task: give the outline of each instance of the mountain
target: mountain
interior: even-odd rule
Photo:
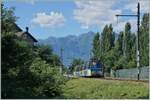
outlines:
[[[95,34],[95,33],[90,31],[90,32],[82,34],[78,36],[71,35],[64,37],[58,38],[54,37],[50,37],[44,40],[39,39],[39,43],[42,44],[48,45],[52,47],[54,52],[60,56],[60,49],[63,48],[63,64],[67,66],[71,63],[74,58],[80,58],[84,60],[85,61],[89,60],[90,56],[90,54],[92,46],[92,41]]]

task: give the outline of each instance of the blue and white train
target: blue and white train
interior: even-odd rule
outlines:
[[[99,61],[92,61],[92,63],[91,63],[87,66],[83,67],[83,69],[79,71],[75,71],[74,74],[74,76],[79,77],[103,77],[104,75],[103,69],[104,69],[102,65]]]

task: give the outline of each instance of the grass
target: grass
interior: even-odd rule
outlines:
[[[63,95],[65,98],[72,99],[129,99],[148,98],[149,94],[149,92],[148,83],[136,82],[126,81],[108,80],[90,79],[81,78],[77,79],[73,79],[68,81],[63,87]]]

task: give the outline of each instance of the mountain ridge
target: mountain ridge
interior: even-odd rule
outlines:
[[[92,44],[93,38],[95,35],[95,33],[91,31],[90,31],[86,33],[83,33],[77,36],[78,35],[69,35],[65,37],[49,37],[46,39],[39,39],[39,44],[43,44],[46,45],[51,46],[54,52],[55,53],[60,56],[60,49],[63,48],[63,63],[65,66],[69,66],[73,59],[76,58],[80,58],[85,61],[89,60],[90,56],[90,53],[92,48]]]

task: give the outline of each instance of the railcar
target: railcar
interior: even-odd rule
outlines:
[[[84,67],[82,70],[74,72],[74,75],[80,77],[103,77],[104,76],[103,73],[104,75],[103,70],[103,65],[98,61],[94,62],[96,61],[92,62],[92,64],[89,64],[89,66]]]

